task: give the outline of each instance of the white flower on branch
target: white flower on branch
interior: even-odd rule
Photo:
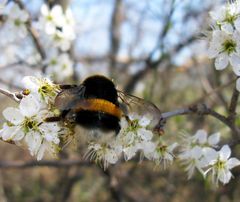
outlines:
[[[85,156],[85,157],[91,159],[89,160],[94,161],[97,163],[101,165],[103,165],[104,171],[108,166],[110,164],[116,164],[119,158],[122,151],[120,147],[116,146],[117,145],[113,143],[115,142],[100,142],[102,143],[91,141],[88,146],[88,151]]]
[[[168,165],[172,164],[172,163],[174,159],[174,155],[173,153],[174,149],[179,145],[176,143],[174,143],[170,145],[165,144],[161,142],[159,142],[156,146],[155,151],[147,155],[147,158],[154,161],[158,167],[162,162],[165,169],[167,166]]]
[[[182,144],[182,148],[181,152],[178,157],[183,163],[186,167],[185,169],[188,173],[188,178],[191,178],[196,168],[199,171],[203,174],[203,169],[206,165],[205,154],[209,147],[210,148],[216,148],[220,140],[220,133],[216,133],[211,135],[207,138],[207,132],[204,130],[198,130],[195,134],[194,136],[190,136],[184,135],[182,139],[183,140]]]
[[[222,31],[223,30],[226,32],[232,33],[234,29],[240,31],[240,6],[239,1],[236,1],[236,2],[219,7],[214,10],[210,12],[210,15],[217,27],[218,25]]]
[[[122,146],[125,159],[125,160],[129,160],[130,159],[136,155],[137,151],[142,151],[145,156],[153,152],[156,146],[151,140],[153,136],[153,135],[152,131],[147,129],[147,128],[151,121],[149,118],[145,117],[141,117],[136,114],[130,114],[129,116],[130,120],[128,121],[123,118],[121,121],[121,130],[119,135],[118,133],[117,140],[118,144]]]
[[[215,133],[211,135],[208,138],[207,136],[207,132],[204,130],[198,130],[195,135],[190,139],[193,139],[189,141],[191,141],[191,144],[198,144],[202,146],[209,147],[217,147],[218,142],[219,144],[220,138],[220,133]]]
[[[212,38],[210,44],[210,46],[208,50],[208,54],[209,58],[216,58],[215,61],[215,66],[217,70],[221,70],[226,68],[230,61],[230,63],[236,75],[240,75],[240,36],[238,31],[234,31],[231,33],[227,33],[223,31],[219,30],[214,30],[212,34]]]
[[[73,63],[70,59],[68,54],[61,54],[59,55],[54,55],[49,59],[48,64],[46,71],[47,74],[51,76],[54,80],[58,82],[62,82],[67,79],[73,75]]]
[[[49,79],[45,78],[39,78],[31,76],[25,76],[22,81],[26,89],[30,90],[30,93],[35,95],[40,101],[43,101],[47,103],[48,104],[51,102],[53,102],[56,96],[59,91],[59,86],[51,82]]]
[[[121,155],[122,151],[122,147],[118,145],[117,145],[115,136],[114,135],[110,133],[111,134],[104,134],[104,136],[99,136],[95,139],[91,140],[90,143],[88,143],[87,153],[85,154],[85,158],[88,158],[98,164],[103,166],[104,170],[108,167],[109,164],[116,164]]]
[[[68,51],[71,45],[71,41],[75,39],[75,32],[74,28],[75,22],[72,13],[70,9],[67,9],[64,13],[61,6],[57,5],[54,6],[51,10],[44,4],[41,9],[42,16],[40,19],[39,23],[41,28],[42,26],[44,30],[47,35],[46,39],[48,44],[49,44],[57,48],[59,48],[63,51]]]
[[[209,151],[206,156],[207,161],[210,166],[210,168],[205,171],[205,175],[208,175],[206,174],[211,173],[213,183],[218,184],[218,181],[222,182],[224,184],[228,183],[232,177],[232,174],[230,170],[235,167],[240,165],[240,161],[236,158],[230,158],[231,152],[231,150],[229,146],[228,145],[224,145],[221,149],[221,150],[217,152],[214,150],[209,150]]]
[[[50,35],[50,34],[54,34],[56,30],[56,27],[61,27],[64,22],[64,16],[62,8],[60,5],[56,5],[50,10],[46,4],[43,4],[41,8],[41,12],[42,16],[40,19],[40,22],[43,26],[46,33]]]
[[[188,175],[188,179],[189,179],[193,176],[195,169],[196,169],[202,173],[203,173],[202,167],[203,169],[204,165],[204,162],[202,161],[203,157],[203,152],[202,147],[198,146],[194,146],[193,148],[188,151],[183,152],[178,156],[179,158],[182,162],[185,167],[186,165],[185,170],[187,171]]]
[[[15,108],[11,107],[7,108],[3,111],[3,116],[9,123],[5,124],[0,134],[4,141],[14,141],[19,144],[26,144],[30,151],[31,155],[37,156],[37,159],[40,160],[43,156],[46,149],[52,152],[57,152],[58,145],[60,141],[59,137],[61,128],[55,123],[44,123],[43,121],[47,116],[51,115],[48,110],[41,110],[41,105],[36,98],[31,95],[27,95],[29,96],[23,98],[20,103],[19,108]]]
[[[29,14],[24,10],[20,9],[18,5],[14,3],[14,4],[11,5],[11,7],[7,13],[7,20],[5,23],[5,27],[3,27],[7,30],[8,34],[8,40],[11,41],[11,40],[13,41],[17,38],[22,38],[26,37],[28,32],[27,29],[26,24],[29,18]]]

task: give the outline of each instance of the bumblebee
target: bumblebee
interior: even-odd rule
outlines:
[[[160,110],[153,104],[142,99],[122,92],[116,89],[115,84],[109,79],[103,76],[99,75],[87,77],[80,85],[60,85],[61,89],[60,93],[56,96],[55,101],[55,106],[60,112],[60,117],[50,117],[46,120],[50,122],[54,121],[63,120],[72,123],[77,124],[87,129],[95,129],[100,130],[103,132],[107,132],[112,131],[118,134],[121,128],[120,124],[120,120],[124,115],[128,120],[128,113],[135,112],[141,115],[150,115],[152,118],[152,123],[153,127],[158,128],[158,123],[161,116]]]

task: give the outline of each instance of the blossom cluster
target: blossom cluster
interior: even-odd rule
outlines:
[[[61,149],[60,142],[63,136],[68,130],[63,126],[59,123],[55,122],[45,122],[44,120],[48,117],[54,116],[53,102],[59,90],[58,86],[54,84],[48,79],[38,79],[34,77],[26,77],[22,80],[24,84],[27,89],[25,93],[26,95],[21,99],[18,107],[8,107],[3,111],[3,115],[7,122],[3,126],[0,132],[1,139],[9,142],[13,142],[17,145],[28,148],[31,155],[36,156],[39,161],[43,156],[46,151],[50,154],[54,155],[58,153]]]
[[[240,75],[240,1],[236,1],[220,7],[210,12],[210,16],[213,24],[213,29],[211,33],[210,41],[208,50],[208,54],[209,58],[215,58],[215,68],[218,70],[222,70],[226,68],[230,64],[234,73],[238,78]],[[240,90],[240,79],[238,79],[236,83],[236,87],[239,92]]]
[[[240,165],[240,161],[236,158],[230,158],[231,153],[231,149],[228,145],[224,145],[220,150],[217,145],[220,140],[220,134],[218,133],[213,134],[208,137],[205,130],[198,130],[194,136],[186,137],[188,136],[183,136],[182,150],[178,157],[182,163],[186,166],[185,169],[188,173],[188,178],[191,178],[195,170],[197,170],[205,177],[210,173],[212,176],[212,182],[217,185],[219,181],[225,184],[229,182],[232,176],[231,169],[236,166]]]
[[[66,52],[70,50],[72,42],[75,38],[75,32],[74,28],[75,22],[70,8],[63,10],[60,5],[54,5],[51,9],[44,3],[41,8],[41,15],[39,20],[37,24],[43,38],[46,48],[54,51],[48,51],[46,63],[47,67],[46,72],[47,75],[51,75],[53,79],[57,82],[62,82],[73,75],[73,63],[69,56]]]
[[[15,47],[16,42],[20,42],[28,39],[31,35],[29,32],[34,32],[38,38],[42,51],[46,53],[45,61],[41,61],[41,66],[46,67],[45,76],[51,77],[55,81],[59,83],[65,81],[73,76],[73,62],[68,52],[75,37],[75,21],[70,8],[63,11],[62,7],[59,5],[54,6],[50,9],[45,3],[41,7],[41,13],[40,17],[35,20],[32,19],[30,14],[25,8],[21,8],[17,3],[11,2],[1,9],[6,19],[1,26],[0,35],[2,38],[7,38],[0,43],[6,46],[10,46],[11,42]],[[38,57],[32,61],[38,62]],[[6,33],[8,33],[8,38],[4,37]]]
[[[135,113],[133,113],[128,115],[128,121],[124,116],[121,120],[121,130],[117,136],[111,136],[108,138],[103,138],[103,140],[99,142],[99,140],[91,141],[88,147],[87,156],[89,156],[91,160],[95,160],[97,162],[103,162],[103,167],[106,168],[110,164],[114,164],[123,157],[127,161],[135,157],[140,152],[140,161],[144,158],[154,161],[158,166],[162,161],[165,166],[172,163],[174,158],[173,151],[178,144],[174,143],[168,146],[159,136],[156,141],[155,135],[150,128],[151,118],[146,116],[142,116],[142,117]]]

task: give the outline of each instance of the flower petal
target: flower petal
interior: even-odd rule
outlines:
[[[21,113],[27,117],[31,117],[35,115],[39,112],[40,108],[40,104],[32,95],[28,95],[28,96],[22,99],[19,106]]]
[[[40,133],[36,132],[32,132],[34,131],[30,132],[25,136],[25,140],[28,146],[29,152],[30,150],[31,155],[36,155],[38,152],[40,148],[42,141],[43,138],[41,137]]]
[[[240,17],[238,17],[234,22],[235,27],[237,31],[240,31]]]
[[[199,144],[203,144],[207,142],[207,132],[204,130],[198,130],[194,136],[195,137],[193,137],[195,141],[201,143]]]
[[[226,68],[228,64],[228,56],[225,54],[220,54],[215,60],[215,66],[216,70],[222,70]]]
[[[234,72],[237,76],[240,76],[240,58],[237,54],[233,54],[230,58],[230,63],[232,66],[232,68]]]
[[[227,33],[228,33],[232,34],[234,30],[232,25],[229,23],[224,23],[223,25],[222,23],[221,29]]]
[[[216,134],[212,134],[212,135],[208,137],[208,141],[209,145],[213,146],[214,145],[218,144],[220,140],[220,133],[214,133]]]
[[[3,115],[5,119],[15,125],[17,125],[23,122],[24,118],[24,117],[21,113],[19,109],[11,107],[6,108],[3,112]]]
[[[219,152],[219,154],[220,160],[225,161],[229,158],[231,154],[231,150],[229,146],[228,145],[224,145]]]
[[[204,165],[205,163],[204,167],[209,165],[213,165],[217,159],[218,157],[218,152],[212,148],[210,147],[205,147],[205,149],[204,147],[202,151],[203,153],[204,159],[202,162]]]
[[[34,93],[37,93],[39,88],[39,83],[36,77],[30,76],[26,76],[22,79],[22,83],[24,84],[24,87],[28,89]]]
[[[149,125],[151,121],[150,120],[150,119],[145,116],[143,116],[139,121],[140,126],[145,127]]]
[[[18,134],[20,127],[18,126],[12,126],[10,127],[6,125],[8,124],[4,124],[3,129],[1,132],[2,139],[5,141],[13,140],[14,136],[16,135],[17,132]]]
[[[223,184],[227,184],[230,180],[232,176],[231,172],[228,170],[220,170],[218,174],[218,178]]]
[[[153,133],[149,130],[143,129],[145,128],[140,128],[139,130],[138,128],[137,134],[145,141],[151,140],[153,136]]]
[[[231,158],[227,161],[227,165],[228,169],[231,169],[235,167],[240,165],[240,160],[239,160],[236,158]]]

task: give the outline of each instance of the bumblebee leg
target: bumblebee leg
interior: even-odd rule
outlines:
[[[48,117],[43,121],[48,122],[57,122],[61,120],[61,117],[60,116],[57,116],[53,117]]]
[[[77,85],[71,84],[61,84],[59,85],[61,89],[69,89],[77,87]]]

